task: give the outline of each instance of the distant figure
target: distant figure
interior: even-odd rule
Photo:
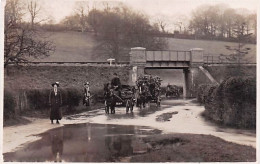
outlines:
[[[50,92],[49,97],[50,113],[50,119],[52,124],[53,124],[53,120],[56,120],[56,123],[59,124],[59,120],[63,119],[62,118],[62,113],[60,108],[62,104],[62,98],[61,93],[59,90],[58,92],[59,82],[56,82],[52,84],[53,90]]]
[[[84,90],[83,105],[87,104],[85,105],[89,106],[90,102],[89,103],[90,99],[89,101],[90,95],[90,91],[89,82],[86,82],[84,85]]]
[[[111,85],[115,90],[119,92],[119,97],[121,97],[121,83],[119,78],[117,74],[118,73],[114,73],[114,76],[112,80],[111,81]]]

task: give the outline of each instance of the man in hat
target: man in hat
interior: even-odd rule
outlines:
[[[83,105],[85,105],[85,104],[89,106],[89,102],[90,94],[89,82],[85,82],[87,83],[84,83],[84,94],[83,101]]]
[[[121,97],[121,83],[119,78],[117,74],[117,73],[112,74],[114,75],[113,79],[111,81],[111,85],[114,89],[115,87],[115,90],[119,92],[119,97]]]
[[[50,92],[49,97],[50,113],[50,119],[52,124],[53,124],[53,120],[56,120],[56,123],[59,124],[59,119],[60,121],[62,117],[62,113],[60,108],[62,104],[62,98],[61,93],[58,89],[59,85],[59,82],[56,82],[52,84],[53,90]]]

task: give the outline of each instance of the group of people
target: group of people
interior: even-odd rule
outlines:
[[[62,95],[60,91],[58,89],[60,85],[59,82],[56,82],[51,84],[53,88],[50,93],[49,96],[50,115],[50,119],[52,124],[53,124],[53,121],[56,120],[56,123],[59,124],[59,120],[63,119],[62,118],[62,112],[60,107],[62,106]],[[111,81],[111,87],[112,87],[119,92],[119,96],[121,96],[121,83],[117,73],[114,73],[114,76]],[[87,83],[84,83],[84,92],[83,105],[84,105],[90,102],[88,101],[86,99],[87,96],[89,101],[90,93],[90,91],[89,82],[85,82]]]

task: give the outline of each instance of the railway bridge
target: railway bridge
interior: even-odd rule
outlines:
[[[183,95],[184,98],[193,97],[195,96],[194,93],[196,87],[194,83],[194,78],[200,78],[198,75],[202,73],[205,78],[211,82],[216,84],[218,83],[211,75],[203,66],[206,65],[214,65],[214,64],[219,66],[224,65],[231,65],[237,64],[237,61],[230,62],[221,56],[213,56],[205,55],[203,49],[197,48],[192,49],[189,51],[178,51],[174,50],[156,51],[149,51],[142,47],[131,48],[130,57],[130,64],[131,68],[130,75],[132,77],[128,78],[131,79],[130,84],[134,84],[138,76],[144,74],[146,69],[182,69],[184,74]],[[249,63],[247,63],[239,63],[245,65]]]

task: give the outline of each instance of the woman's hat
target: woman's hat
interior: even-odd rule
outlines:
[[[57,85],[58,88],[59,86],[59,82],[56,82],[51,84],[52,86],[53,88],[55,84],[56,85]]]

